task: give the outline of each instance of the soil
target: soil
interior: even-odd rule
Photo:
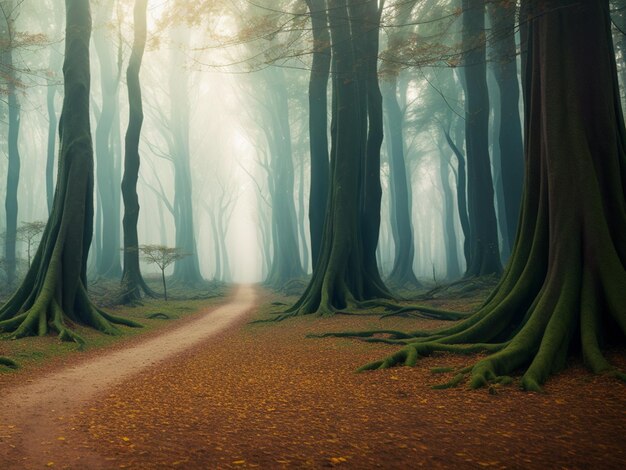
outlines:
[[[259,315],[251,307],[255,293],[244,287],[228,305],[158,337],[42,377],[25,386],[12,385],[2,391],[4,398],[0,416],[0,460],[2,468],[174,468],[321,468],[337,466],[348,468],[624,468],[626,457],[626,386],[610,378],[591,375],[576,358],[564,372],[549,380],[544,394],[523,392],[515,385],[470,391],[463,386],[448,390],[434,390],[430,386],[447,380],[449,375],[433,375],[432,367],[467,365],[477,358],[441,355],[421,360],[416,367],[355,374],[356,367],[394,352],[396,347],[344,339],[306,339],[307,333],[382,328],[409,330],[438,327],[443,323],[426,320],[346,316],[297,318],[280,323],[248,324]],[[610,350],[609,359],[626,369],[626,349]]]

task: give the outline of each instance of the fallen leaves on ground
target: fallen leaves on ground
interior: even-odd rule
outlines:
[[[592,375],[578,363],[548,382],[546,394],[525,393],[512,386],[499,387],[495,396],[484,390],[470,391],[462,387],[443,391],[429,388],[447,376],[430,372],[431,367],[467,365],[473,358],[442,355],[422,360],[416,367],[357,374],[353,372],[358,366],[389,354],[395,347],[334,338],[305,339],[306,333],[366,329],[377,327],[415,329],[436,327],[442,323],[423,320],[391,319],[381,322],[371,317],[338,316],[331,318],[299,318],[276,324],[240,325],[192,351],[154,367],[107,392],[106,396],[84,408],[73,424],[84,445],[96,449],[113,467],[146,469],[179,466],[186,468],[378,468],[454,467],[469,468],[560,468],[620,468],[626,460],[626,387],[609,378]],[[626,366],[622,349],[611,358]]]

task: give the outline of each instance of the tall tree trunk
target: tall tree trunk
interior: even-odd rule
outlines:
[[[333,60],[333,115],[331,157],[331,172],[329,209],[326,216],[319,259],[308,287],[298,302],[282,317],[310,313],[330,314],[350,306],[357,307],[369,299],[390,297],[388,290],[379,278],[375,255],[380,216],[380,153],[376,158],[375,151],[382,143],[382,105],[375,95],[378,89],[373,80],[371,67],[377,56],[377,42],[368,37],[366,50],[361,43],[356,47],[355,41],[365,40],[365,36],[356,32],[365,18],[370,28],[378,25],[379,13],[377,1],[367,1],[367,18],[352,0],[329,0],[329,19]],[[370,133],[367,132],[367,112],[370,119]],[[366,96],[366,109],[360,100]],[[377,15],[370,16],[373,10]]]
[[[287,281],[304,276],[300,261],[294,194],[294,174],[289,115],[289,107],[286,82],[283,70],[272,66],[267,72],[267,78],[270,104],[269,108],[274,116],[269,116],[271,129],[268,130],[268,142],[270,146],[271,158],[272,213],[273,251],[272,262],[267,283],[274,287],[282,287]]]
[[[464,77],[466,85],[466,135],[468,182],[468,210],[470,226],[470,259],[465,276],[480,276],[500,273],[502,269],[500,259],[496,217],[494,203],[494,193],[488,144],[489,103],[486,79],[486,50],[484,28],[484,0],[463,0],[463,37],[464,59]]]
[[[20,175],[20,158],[18,145],[20,125],[20,106],[17,96],[17,77],[13,59],[13,50],[15,46],[16,32],[14,28],[15,19],[17,15],[17,7],[13,1],[3,1],[2,6],[3,16],[0,20],[2,29],[1,34],[3,41],[1,64],[4,71],[3,75],[6,82],[6,87],[8,98],[8,156],[7,179],[5,206],[6,222],[4,255],[8,285],[12,286],[16,279],[16,270],[17,266],[16,247],[18,208],[18,187]]]
[[[446,250],[446,276],[448,280],[455,280],[461,276],[458,255],[458,244],[454,221],[454,202],[450,180],[450,161],[442,151],[439,161],[440,178],[442,190],[443,208],[443,223],[444,241]]]
[[[107,35],[105,24],[112,20],[113,0],[109,0],[101,7],[102,17],[99,22],[104,24],[94,32],[93,39],[100,67],[100,75],[102,99],[102,107],[95,131],[96,168],[97,186],[102,213],[102,230],[101,239],[102,249],[97,261],[96,269],[98,275],[111,278],[121,275],[119,220],[120,216],[119,199],[115,196],[119,191],[115,176],[115,150],[112,144],[112,130],[119,103],[118,89],[120,81],[121,70],[117,70],[121,64],[116,65],[111,49],[111,40]]]
[[[391,152],[389,156],[390,191],[393,195],[393,210],[390,215],[394,219],[393,223],[396,228],[393,233],[394,237],[395,254],[392,271],[389,277],[389,281],[398,286],[405,286],[418,287],[420,283],[415,276],[413,269],[414,254],[415,252],[409,189],[409,179],[407,173],[404,152],[403,114],[397,99],[397,77],[385,79],[382,86],[388,124],[390,147]]]
[[[460,223],[464,237],[463,250],[466,266],[469,266],[470,252],[470,225],[467,210],[467,185],[466,164],[465,157],[452,138],[448,129],[443,129],[444,136],[450,148],[453,152],[457,161],[457,208],[459,213]]]
[[[515,30],[516,10],[515,3],[508,0],[497,0],[489,3],[488,8],[491,24],[493,41],[491,45],[492,49],[493,71],[499,91],[499,141],[493,145],[499,145],[500,165],[508,238],[511,246],[516,235],[521,203],[524,166],[522,134],[519,110],[520,93],[518,80],[517,59],[517,49],[515,41]]]
[[[63,60],[63,56],[55,47],[51,46],[50,51],[48,76],[47,85],[47,93],[48,135],[47,148],[46,171],[46,196],[48,211],[48,215],[52,211],[54,191],[54,177],[56,150],[56,143],[58,136],[58,119],[56,109],[56,96],[59,91],[59,86],[58,82]],[[53,5],[54,13],[54,20],[59,29],[62,27],[63,17],[63,10],[56,5]]]
[[[171,123],[173,146],[172,150],[175,178],[174,209],[176,232],[176,247],[189,255],[176,261],[174,267],[173,278],[177,281],[189,286],[199,285],[202,281],[197,250],[192,199],[193,197],[190,163],[189,128],[190,124],[188,88],[189,82],[188,72],[185,70],[184,55],[180,48],[188,45],[189,41],[188,33],[179,28],[173,32],[173,38],[176,42],[172,47],[172,72],[170,76]]]
[[[304,193],[305,173],[304,169],[305,165],[305,161],[301,161],[299,167],[299,176],[298,199],[298,210],[299,212],[297,220],[298,229],[300,244],[300,250],[302,262],[302,270],[305,275],[309,272],[309,253],[304,220],[305,222],[305,197]]]
[[[64,97],[62,113],[60,119],[60,142],[59,170],[53,208],[37,252],[24,280],[18,290],[0,310],[0,331],[12,331],[15,338],[31,335],[45,335],[50,327],[57,331],[61,339],[82,342],[80,337],[66,327],[66,319],[93,327],[111,335],[119,332],[114,323],[138,326],[131,321],[109,315],[94,306],[88,298],[86,287],[86,264],[93,231],[93,151],[91,134],[89,105],[90,77],[89,46],[91,30],[90,0],[66,0],[66,31],[64,71]]]
[[[219,281],[223,281],[222,269],[221,264],[221,258],[222,254],[220,238],[215,215],[215,208],[207,208],[210,220],[211,232],[213,237],[214,255],[215,268],[214,275],[214,280]]]
[[[313,39],[313,55],[311,72],[309,84],[309,126],[311,165],[311,175],[309,205],[309,212],[312,265],[314,269],[318,259],[327,204],[329,185],[329,173],[328,112],[327,93],[331,61],[330,38],[325,0],[306,0],[311,16]]]
[[[141,274],[139,258],[139,244],[137,226],[140,208],[137,190],[140,162],[139,147],[143,117],[142,93],[139,75],[146,42],[147,30],[147,0],[136,0],[134,8],[134,42],[126,74],[127,82],[129,106],[129,121],[125,139],[124,173],[121,187],[124,204],[123,229],[124,237],[122,288],[122,303],[136,303],[141,297],[142,289],[147,295],[154,296],[152,290],[148,288]]]
[[[626,381],[626,374],[617,370],[603,356],[601,346],[609,340],[623,341],[626,334],[626,311],[623,307],[623,294],[626,290],[626,163],[626,131],[621,107],[607,0],[582,2],[578,0],[530,1],[531,14],[528,26],[528,66],[525,70],[525,182],[519,230],[511,259],[498,286],[481,308],[467,319],[449,328],[437,330],[435,335],[417,337],[406,335],[397,341],[406,347],[385,360],[369,364],[365,368],[388,367],[397,364],[413,365],[419,356],[441,351],[462,353],[487,352],[473,367],[464,367],[448,385],[458,383],[468,374],[472,388],[509,380],[507,375],[524,368],[521,384],[527,390],[539,391],[548,377],[566,366],[568,355],[572,350],[581,351],[586,365],[594,372],[616,376]]]

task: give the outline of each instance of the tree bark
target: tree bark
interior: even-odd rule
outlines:
[[[93,232],[93,151],[90,124],[89,100],[90,80],[89,44],[91,32],[91,20],[89,0],[66,0],[66,31],[64,72],[64,96],[62,112],[60,119],[60,139],[59,171],[52,212],[31,267],[18,290],[0,310],[0,331],[13,331],[13,336],[17,338],[29,335],[45,335],[50,328],[57,331],[62,340],[84,341],[66,326],[66,319],[93,327],[109,334],[115,334],[120,331],[112,324],[118,323],[134,326],[139,326],[128,320],[110,315],[95,307],[88,298],[86,287],[86,263]]]
[[[390,192],[393,196],[393,209],[392,213],[394,230],[394,259],[392,271],[389,277],[390,282],[400,287],[404,286],[419,287],[420,283],[415,276],[413,269],[414,256],[415,252],[409,186],[409,179],[407,173],[404,152],[403,114],[396,95],[397,85],[397,78],[393,77],[385,80],[383,84],[384,100],[388,122],[390,146],[389,164],[390,182]]]
[[[94,44],[100,66],[100,76],[102,100],[102,106],[100,116],[97,122],[95,134],[96,174],[102,220],[101,251],[97,259],[96,271],[99,276],[113,278],[121,275],[120,211],[117,185],[115,175],[115,151],[112,141],[113,127],[119,106],[119,87],[121,70],[115,69],[122,64],[115,64],[111,49],[111,39],[107,37],[105,28],[98,28],[93,35]],[[102,17],[99,22],[106,23],[111,20],[113,8],[113,0],[109,0],[101,8]]]
[[[3,1],[2,36],[4,41],[2,57],[2,67],[5,71],[6,88],[8,97],[8,135],[7,139],[8,147],[7,181],[5,203],[6,222],[4,254],[8,286],[12,286],[16,280],[16,270],[17,266],[16,247],[18,208],[18,187],[20,175],[20,156],[18,147],[20,124],[20,106],[17,94],[17,77],[13,59],[13,49],[15,45],[16,32],[14,28],[15,18],[17,14],[17,7],[13,1]]]
[[[294,196],[294,173],[287,87],[283,70],[276,67],[272,67],[266,71],[268,99],[267,105],[269,126],[265,129],[271,155],[270,162],[271,174],[270,190],[272,206],[272,235],[273,251],[272,262],[266,283],[278,289],[290,280],[303,277],[304,273],[301,267]]]
[[[141,274],[139,256],[139,244],[137,226],[140,208],[137,190],[140,162],[139,146],[143,119],[143,110],[141,86],[139,75],[146,42],[147,30],[147,0],[136,0],[134,8],[134,42],[126,74],[127,82],[129,106],[129,121],[125,139],[125,149],[124,172],[121,188],[124,205],[123,228],[124,239],[123,264],[123,273],[121,283],[123,303],[134,303],[140,300],[142,290],[146,295],[155,296],[154,292],[147,286]]]
[[[173,32],[173,38],[177,42],[172,47],[172,72],[170,76],[171,124],[173,148],[170,150],[173,157],[175,183],[174,202],[174,212],[176,231],[176,247],[188,255],[177,260],[174,265],[173,279],[188,286],[200,285],[203,281],[199,266],[196,239],[192,199],[193,195],[190,162],[189,133],[190,117],[189,119],[188,73],[185,69],[184,56],[180,48],[188,45],[189,40],[188,33],[179,28]]]
[[[626,311],[623,307],[623,294],[626,290],[626,167],[626,132],[621,106],[607,0],[583,2],[576,0],[526,1],[529,8],[527,66],[525,70],[525,186],[519,230],[512,256],[500,283],[481,308],[467,319],[451,327],[418,336],[407,335],[395,342],[407,346],[387,359],[367,365],[364,370],[398,364],[414,365],[418,357],[441,351],[461,353],[488,352],[487,356],[470,367],[459,370],[453,380],[443,386],[452,386],[468,375],[472,388],[511,380],[507,375],[523,368],[521,384],[526,390],[539,391],[548,377],[565,367],[570,351],[581,351],[585,363],[593,372],[609,374],[626,381],[626,374],[613,367],[602,354],[601,345],[614,340],[623,342],[626,331]]]
[[[506,221],[507,242],[512,245],[517,232],[517,227],[521,204],[524,166],[522,134],[519,110],[520,91],[516,58],[517,54],[517,49],[515,41],[515,28],[516,10],[515,3],[505,0],[498,0],[487,5],[492,29],[492,50],[493,70],[500,96],[499,103],[499,135],[498,142],[493,144],[499,146],[500,166]]]
[[[389,298],[390,294],[378,274],[375,255],[380,219],[380,144],[382,140],[382,108],[376,79],[375,84],[371,66],[376,64],[377,42],[367,35],[356,33],[364,18],[361,8],[366,8],[367,24],[378,32],[379,12],[377,2],[368,0],[365,6],[351,0],[330,0],[328,5],[333,61],[333,104],[330,196],[319,258],[311,280],[304,294],[294,306],[280,318],[309,313],[330,314],[348,307],[358,307],[362,301],[377,298]],[[366,40],[367,47],[354,42]],[[368,116],[370,120],[369,132],[366,125]]]
[[[325,215],[327,208],[329,184],[329,152],[327,115],[328,111],[327,94],[331,60],[330,37],[325,0],[306,0],[311,16],[313,39],[313,53],[312,66],[309,84],[309,134],[310,138],[311,174],[309,205],[309,212],[312,266],[315,267],[319,254]]]
[[[502,271],[500,259],[496,217],[494,203],[494,193],[488,144],[489,102],[486,80],[486,50],[484,34],[484,0],[463,0],[463,21],[464,77],[466,85],[466,134],[468,185],[468,211],[470,226],[470,258],[466,273],[468,277],[498,274]]]
[[[50,48],[49,69],[48,71],[49,77],[47,81],[47,93],[48,133],[47,149],[46,170],[46,196],[48,211],[48,215],[52,211],[54,191],[54,177],[56,150],[56,143],[58,136],[58,120],[55,103],[57,93],[59,92],[58,77],[57,73],[59,72],[62,66],[63,58],[62,54],[52,46]],[[62,10],[53,4],[55,18],[55,22],[61,29],[63,18]]]

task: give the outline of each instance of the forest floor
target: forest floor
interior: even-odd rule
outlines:
[[[611,379],[590,374],[576,358],[567,369],[547,383],[544,394],[521,392],[515,385],[471,391],[463,387],[437,391],[430,387],[448,378],[430,373],[433,367],[465,365],[476,359],[444,354],[421,360],[416,367],[354,374],[356,367],[394,352],[393,346],[333,338],[304,339],[310,333],[380,328],[408,330],[434,328],[444,323],[431,320],[367,316],[303,317],[276,323],[248,323],[280,308],[273,302],[291,303],[295,297],[281,298],[258,290],[260,308],[251,308],[255,293],[245,287],[222,308],[206,310],[162,331],[134,338],[120,345],[92,352],[82,359],[78,353],[56,365],[0,375],[0,468],[9,468],[283,468],[414,468],[418,467],[499,468],[624,468],[626,457],[626,386]],[[480,296],[452,301],[432,300],[430,304],[448,308],[470,307],[480,301]],[[626,369],[626,349],[610,350],[609,359]]]

